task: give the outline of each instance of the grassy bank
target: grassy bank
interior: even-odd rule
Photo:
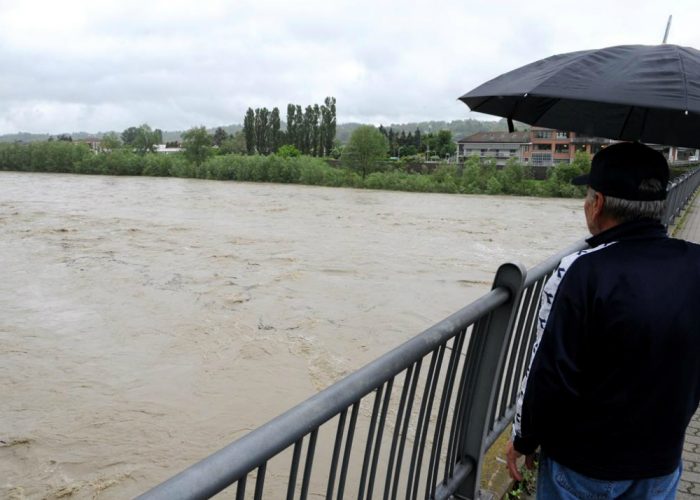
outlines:
[[[414,173],[406,171],[399,165],[369,174],[364,179],[357,173],[345,168],[332,167],[322,159],[306,156],[294,157],[226,154],[211,157],[198,165],[187,160],[184,155],[140,154],[124,149],[94,154],[86,145],[60,141],[23,144],[0,144],[0,170],[86,174],[164,176],[205,179],[283,183],[405,191],[474,194],[505,194],[553,197],[580,197],[584,193],[582,189],[569,184],[569,180],[588,168],[589,162],[585,161],[559,165],[551,169],[549,177],[545,180],[534,180],[528,168],[512,160],[502,169],[497,169],[493,163],[482,164],[475,157],[460,165],[444,164],[431,173]]]

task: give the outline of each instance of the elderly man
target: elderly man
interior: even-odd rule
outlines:
[[[588,241],[591,248],[566,257],[543,289],[535,350],[518,399],[513,438],[508,450],[508,468],[513,479],[522,479],[515,460],[526,454],[526,465],[532,466],[532,454],[541,447],[537,490],[537,498],[674,498],[681,472],[681,455],[685,430],[700,401],[700,246],[668,237],[660,220],[664,210],[669,170],[662,154],[639,143],[618,143],[603,150],[594,156],[590,174],[572,180],[574,184],[589,185],[583,208],[591,237]]]

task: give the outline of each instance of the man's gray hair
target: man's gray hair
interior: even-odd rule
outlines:
[[[641,200],[630,200],[604,195],[605,200],[603,210],[603,214],[612,218],[621,223],[641,218],[649,218],[661,221],[664,214],[666,205],[666,200],[653,200],[649,201]],[[659,181],[655,179],[646,179],[640,184],[639,191],[659,191],[664,188]],[[595,192],[592,188],[589,188],[588,196],[592,198]]]

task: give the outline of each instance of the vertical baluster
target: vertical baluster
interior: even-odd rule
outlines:
[[[371,468],[370,472],[366,498],[371,500],[373,497],[373,491],[379,456],[388,409],[390,402],[394,378],[392,378],[387,382],[387,386],[379,422]]]
[[[318,428],[311,433],[308,446],[301,491],[300,500],[307,500],[309,486],[314,456],[315,454],[315,449],[318,433]]]
[[[351,451],[354,437],[354,433],[360,405],[360,400],[353,405],[353,406],[347,434],[342,466],[338,489],[338,500],[342,500],[344,495],[344,491],[351,454]]]
[[[254,500],[262,500],[267,463],[265,463],[258,468],[254,496]]]
[[[464,426],[461,420],[463,413],[463,403],[466,390],[466,383],[469,371],[468,367],[473,351],[474,325],[470,325],[464,330],[465,340],[468,344],[464,357],[455,406],[453,412],[445,471],[444,478],[445,482],[453,475],[455,466],[459,458],[457,456],[458,444],[461,438],[461,432]]]
[[[385,481],[385,486],[383,499],[386,500],[389,498],[391,487],[395,456],[397,449],[398,438],[400,430],[407,397],[414,368],[414,365],[408,367],[405,373],[401,395],[393,434],[389,458],[387,465],[387,471]]]
[[[335,441],[328,482],[326,496],[327,499],[331,499],[333,495],[338,462],[344,429],[347,412],[347,408],[340,414],[339,418]]]
[[[446,375],[443,385],[443,389],[440,401],[440,406],[436,423],[426,485],[426,498],[429,498],[434,493],[437,481],[439,462],[442,449],[442,445],[449,406],[452,396],[457,366],[459,362],[461,350],[465,336],[464,332],[460,332],[452,343],[452,347]]]
[[[372,412],[371,419],[368,431],[360,479],[358,494],[358,500],[362,500],[364,496],[364,492],[366,484],[367,474],[370,463],[370,459],[372,450],[374,434],[378,416],[381,401],[383,393],[383,386],[380,386],[375,392],[375,399]]]
[[[402,425],[400,439],[398,445],[398,449],[393,478],[393,491],[391,496],[392,500],[396,498],[402,465],[403,459],[403,454],[407,437],[412,408],[419,377],[422,360],[419,360],[416,364],[407,398],[406,407],[404,413],[404,421]]]
[[[245,498],[245,491],[246,487],[247,475],[237,481],[237,485],[236,500],[244,500]]]
[[[287,493],[287,500],[293,500],[298,470],[299,460],[300,462],[301,446],[304,438],[298,440],[294,445],[292,461],[289,478]]]
[[[416,431],[410,464],[408,486],[412,493],[411,498],[416,498],[418,488],[420,480],[420,473],[428,430],[430,423],[430,416],[432,412],[435,392],[440,374],[445,347],[443,344],[438,347],[437,351],[433,351],[431,366],[432,370],[430,371],[425,383],[424,393],[419,414],[419,419]]]

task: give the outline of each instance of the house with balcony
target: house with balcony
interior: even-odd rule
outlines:
[[[497,166],[503,166],[509,158],[515,157],[519,162],[535,166],[547,167],[562,163],[569,163],[574,159],[576,151],[585,151],[592,155],[604,147],[617,141],[608,139],[586,136],[582,134],[539,127],[532,127],[529,131],[507,132],[480,132],[464,138],[457,141],[459,160],[463,160],[471,156],[477,155],[483,160],[495,159]]]
[[[525,162],[526,155],[530,144],[530,133],[526,131],[509,133],[507,132],[479,132],[464,138],[457,141],[457,152],[458,160],[462,161],[467,158],[473,156],[478,156],[482,161],[492,159],[496,161],[497,166],[504,166],[509,158],[515,158],[520,162]]]

